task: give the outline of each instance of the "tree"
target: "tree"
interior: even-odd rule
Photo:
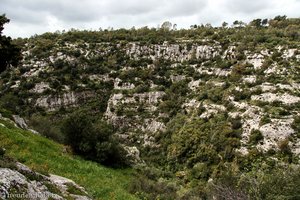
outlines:
[[[177,24],[173,24],[173,30],[177,30]]]
[[[244,27],[245,25],[246,24],[242,21],[239,21],[237,20],[233,22],[233,27]]]
[[[93,123],[93,119],[88,114],[81,112],[76,112],[69,116],[63,123],[61,129],[66,139],[66,143],[72,147],[73,151],[77,154],[82,156],[86,158],[103,164],[109,166],[117,167],[121,166],[125,166],[129,164],[125,149],[120,145],[117,139],[114,135],[113,128],[112,126],[103,121],[100,121],[96,123]]]
[[[262,19],[255,19],[250,22],[250,26],[256,27],[257,28],[261,27],[262,23]]]
[[[222,28],[226,28],[228,25],[228,23],[227,22],[223,22],[222,24]]]
[[[268,19],[266,18],[267,19],[263,19],[261,23],[263,25],[261,26],[266,26],[268,23]]]
[[[162,29],[167,30],[171,30],[172,26],[172,23],[168,21],[167,21],[163,22],[163,24],[161,26]]]
[[[10,21],[4,14],[0,16],[0,73],[6,70],[8,67],[13,66],[17,66],[19,62],[21,59],[21,55],[20,48],[18,48],[14,43],[13,45],[11,37],[4,36],[3,37],[2,32],[4,28],[4,24],[8,23]]]

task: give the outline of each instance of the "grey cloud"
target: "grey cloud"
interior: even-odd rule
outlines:
[[[224,6],[227,8],[229,12],[240,13],[249,14],[259,12],[260,10],[269,9],[274,6],[273,5],[272,0],[251,0],[247,1],[239,0],[228,0],[223,2],[223,6]]]
[[[173,0],[172,2],[168,2],[165,6],[166,7],[161,7],[161,11],[163,15],[175,17],[180,16],[190,16],[196,14],[200,14],[201,11],[205,9],[207,5],[207,1],[205,0],[184,0],[186,1],[178,0]]]
[[[54,30],[55,28],[60,29],[78,28],[93,29],[112,27],[118,28],[123,27],[129,28],[133,26],[139,27],[148,25],[155,27],[164,21],[169,20],[173,23],[177,23],[179,27],[188,27],[192,24],[210,23],[214,25],[219,25],[224,21],[231,22],[238,19],[239,20],[248,21],[254,18],[270,18],[279,15],[285,15],[293,17],[299,17],[298,11],[300,8],[300,0],[263,0],[252,0],[250,1],[236,0],[142,0],[46,0],[40,1],[36,0],[1,0],[1,11],[7,14],[11,21],[4,32],[14,37],[21,36],[29,36],[35,33],[40,33]]]

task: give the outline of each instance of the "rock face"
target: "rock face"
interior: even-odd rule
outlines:
[[[15,122],[20,128],[24,129],[28,129],[28,127],[24,119],[17,115],[12,115],[13,118]]]
[[[139,131],[143,133],[140,137],[139,143],[150,144],[147,139],[152,134],[159,131],[164,131],[166,127],[164,123],[158,120],[158,116],[153,115],[157,110],[157,106],[161,101],[166,92],[158,91],[153,91],[155,92],[136,93],[132,95],[126,95],[118,93],[114,94],[110,97],[105,115],[106,119],[111,123],[121,129],[127,128],[127,132],[125,137],[130,136],[133,134],[138,134]],[[145,116],[144,118],[140,117],[141,110]]]
[[[221,113],[227,114],[233,118],[241,118],[241,140],[242,146],[240,150],[246,153],[249,146],[249,138],[253,130],[259,130],[264,137],[258,146],[262,150],[278,147],[276,139],[283,139],[287,137],[293,137],[297,134],[292,132],[292,119],[300,115],[299,105],[300,101],[299,65],[300,57],[297,44],[273,47],[269,49],[270,45],[261,45],[249,48],[238,41],[233,40],[229,43],[210,38],[184,39],[180,38],[167,42],[147,43],[137,40],[91,43],[87,41],[62,42],[56,42],[53,49],[47,52],[46,56],[34,57],[33,52],[35,41],[25,47],[22,70],[15,70],[20,80],[14,80],[6,86],[16,92],[24,87],[29,88],[27,102],[32,106],[43,108],[47,111],[56,111],[60,112],[60,108],[75,109],[83,105],[88,109],[95,106],[94,102],[101,101],[100,115],[106,120],[117,128],[117,134],[124,139],[126,145],[138,148],[142,146],[155,146],[155,134],[163,133],[166,129],[168,122],[179,113],[183,114],[187,117],[199,117],[205,120]],[[291,141],[292,152],[300,152],[300,138]],[[15,119],[21,128],[26,126],[21,119]],[[64,83],[58,92],[54,87],[57,83]],[[270,121],[266,124],[260,123],[265,117]],[[137,154],[133,147],[130,152]],[[69,77],[78,77],[74,81]]]
[[[156,105],[165,94],[164,92],[156,91],[157,92],[140,93],[132,95],[134,96],[129,97],[122,94],[113,94],[109,100],[107,109],[105,115],[109,121],[116,125],[121,126],[122,122],[123,119],[122,114],[118,114],[118,108],[122,108],[125,107],[134,111],[136,111],[137,107],[135,106],[140,105],[142,105],[143,109],[154,112],[153,111],[157,110]]]
[[[193,45],[190,47],[185,46],[187,45],[172,44],[168,44],[167,42],[162,45],[151,45],[147,46],[145,45],[141,45],[137,43],[130,43],[130,47],[127,49],[126,54],[135,59],[137,59],[145,57],[154,60],[161,58],[168,59],[172,61],[181,62],[195,58],[196,59],[208,59],[213,58],[220,54],[221,50],[221,46],[216,44],[214,45]]]
[[[262,65],[264,61],[264,56],[260,54],[252,54],[254,55],[249,55],[247,58],[247,62],[250,62],[248,63],[253,64],[254,68],[255,69],[259,69]]]
[[[126,90],[133,89],[135,88],[134,84],[130,83],[123,83],[121,79],[117,78],[116,78],[114,82],[114,89],[122,90]]]
[[[33,89],[32,88],[31,92],[40,94],[49,89],[51,89],[48,83],[42,82],[38,83],[37,83]]]
[[[292,104],[296,103],[300,101],[300,97],[294,96],[287,93],[282,94],[266,93],[262,93],[264,94],[250,96],[252,100],[256,100],[270,102],[279,101],[285,104]]]
[[[84,189],[72,181],[63,177],[52,175],[49,177],[42,175],[31,170],[23,164],[17,163],[17,170],[14,170],[6,168],[0,168],[0,198],[4,200],[5,199],[21,199],[44,200],[52,199],[57,200],[62,200],[68,198],[79,200],[90,200],[90,199]],[[82,195],[76,195],[69,192],[68,187],[73,186],[78,190],[81,191]],[[52,188],[56,188],[55,190]],[[56,193],[53,192],[56,191]]]
[[[70,92],[57,95],[53,95],[40,97],[36,100],[35,106],[43,108],[49,111],[53,111],[58,109],[62,107],[72,107],[77,106],[85,102],[90,98],[94,96],[95,95],[91,92],[86,91],[84,92]]]
[[[259,129],[264,137],[264,139],[263,143],[258,145],[258,147],[264,149],[262,150],[266,151],[273,148],[277,149],[278,147],[278,142],[282,141],[286,139],[295,132],[292,128],[291,125],[293,123],[293,119],[273,119],[271,122],[260,127]]]

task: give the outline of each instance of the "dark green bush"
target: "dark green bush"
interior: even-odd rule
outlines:
[[[65,135],[66,139],[66,143],[70,145],[73,148],[74,152],[86,158],[103,164],[109,166],[117,167],[124,166],[128,165],[130,163],[126,157],[126,152],[122,146],[119,143],[116,137],[113,135],[114,131],[112,126],[103,121],[100,121],[96,123],[93,123],[93,119],[88,115],[84,113],[80,112],[71,115],[65,120],[62,126],[62,131]]]
[[[251,144],[256,144],[264,138],[262,134],[259,130],[252,130],[250,134],[249,141]]]

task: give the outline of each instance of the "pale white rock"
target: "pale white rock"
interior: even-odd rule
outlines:
[[[292,122],[293,124],[293,119],[272,119],[271,122],[260,127],[259,129],[264,137],[263,144],[258,144],[258,147],[266,151],[272,148],[277,147],[278,142],[284,140],[292,134],[294,133],[294,131],[291,126]]]
[[[255,83],[256,81],[256,76],[252,75],[247,75],[249,76],[246,76],[242,78],[243,82],[248,83]]]
[[[264,82],[266,83],[262,83],[261,86],[260,86],[263,92],[270,91],[270,92],[276,90],[276,88],[272,83]]]
[[[264,56],[260,54],[256,54],[258,53],[251,55],[247,56],[247,60],[245,60],[254,66],[254,69],[259,69],[262,65],[264,61]]]
[[[200,58],[207,59],[212,58],[220,54],[221,50],[221,46],[216,44],[211,46],[207,45],[193,45],[188,49],[186,44],[171,44],[165,43],[162,45],[155,44],[146,46],[147,45],[140,45],[139,43],[131,42],[133,43],[129,43],[129,45],[127,49],[126,54],[130,56],[131,58],[138,59],[142,57],[146,57],[155,60],[160,58],[169,59],[172,61],[182,62],[194,58],[198,59]]]
[[[290,58],[294,56],[296,51],[298,50],[296,49],[287,49],[283,51],[282,57],[286,59]]]
[[[38,94],[42,93],[48,89],[51,89],[49,85],[49,83],[41,82],[40,83],[36,83],[34,88],[29,91],[33,93],[38,93]]]
[[[287,74],[288,70],[288,69],[284,67],[280,67],[276,64],[271,65],[268,69],[267,69],[263,72],[268,75],[273,74],[282,75]]]
[[[296,103],[300,101],[300,97],[294,96],[287,93],[281,94],[276,94],[268,92],[269,93],[265,93],[258,95],[253,95],[251,96],[251,100],[255,100],[269,102],[279,101],[285,104],[292,104]]]
[[[26,124],[25,120],[18,115],[12,115],[14,121],[18,126],[19,127],[23,129],[28,129],[28,125]]]
[[[171,75],[170,78],[173,83],[176,82],[183,80],[187,79],[186,78],[186,76],[182,75]]]
[[[242,112],[241,111],[228,114],[231,116],[237,117],[238,116],[242,118],[242,129],[243,131],[241,136],[242,136],[241,144],[246,144],[248,141],[251,131],[255,129],[258,129],[259,127],[262,116],[262,109],[259,107],[250,105],[245,102],[238,102],[232,101],[233,105],[237,108],[241,110],[246,110]]]
[[[137,97],[139,98],[139,102],[144,102],[150,104],[155,104],[159,102],[159,98],[160,100],[165,94],[165,92],[161,91],[154,91],[152,92],[148,92],[139,94],[135,94],[132,96],[134,96],[133,98]]]
[[[195,99],[192,99],[182,105],[182,109],[183,108],[189,113],[194,110],[198,108],[199,108],[200,104],[200,102]]]
[[[24,175],[17,171],[5,168],[0,168],[0,198],[3,199],[8,199],[9,195],[10,188],[20,188],[25,196],[26,197],[33,200],[47,200],[51,197],[53,199],[58,200],[62,200],[65,199],[56,194],[54,194],[48,191],[47,187],[40,182],[34,181],[29,181]]]
[[[225,85],[225,82],[217,81],[209,81],[206,83],[209,83],[217,87],[221,87]]]
[[[215,114],[216,114],[223,111],[223,113],[226,109],[223,105],[211,104],[203,104],[203,106],[205,109],[205,110],[200,116],[200,118],[208,118]]]
[[[145,119],[144,124],[146,125],[145,129],[144,127],[142,127],[142,131],[146,132],[144,131],[146,131],[154,133],[155,132],[160,131],[164,131],[166,128],[165,124],[161,122],[155,120],[149,119]]]
[[[198,68],[198,67],[194,65],[193,67],[192,65],[193,68],[201,74],[215,75],[218,76],[224,76],[226,77],[231,74],[231,69],[227,69],[213,68],[208,68],[203,66]]]
[[[222,76],[226,77],[230,75],[231,73],[231,69],[225,69],[215,68],[214,70],[214,74],[217,76]]]
[[[145,147],[150,146],[148,147],[153,147],[157,146],[155,143],[155,138],[153,136],[146,134],[140,139],[143,139],[143,146]]]
[[[86,100],[95,95],[91,92],[68,92],[62,94],[45,96],[39,97],[36,101],[35,106],[41,107],[46,109],[50,111],[56,110],[62,107],[67,107],[79,105],[81,103],[85,102]]]
[[[239,86],[237,86],[233,89],[240,92],[244,90]]]
[[[295,89],[290,85],[286,84],[282,84],[279,83],[275,85],[280,89],[293,91]]]
[[[113,94],[108,101],[108,105],[106,111],[104,115],[107,119],[111,123],[120,127],[126,127],[130,126],[133,127],[137,127],[143,123],[147,125],[144,130],[148,129],[152,131],[161,130],[165,127],[161,124],[159,122],[151,121],[150,120],[148,124],[143,122],[143,120],[139,119],[139,116],[133,116],[138,122],[132,121],[132,119],[125,116],[117,116],[117,113],[115,112],[119,106],[125,107],[129,110],[137,111],[138,105],[142,105],[144,109],[150,112],[157,110],[157,105],[165,94],[165,92],[161,91],[151,91],[153,92],[137,93],[130,96],[126,96],[122,94]]]
[[[22,75],[24,77],[31,77],[38,76],[40,72],[44,71],[48,71],[49,68],[47,67],[41,67],[39,68],[38,66],[34,66],[30,69],[31,70],[27,72]]]
[[[271,54],[270,50],[266,49],[262,50],[260,52],[261,55],[266,56],[271,56]]]
[[[89,79],[96,82],[100,82],[101,81],[106,82],[113,81],[114,79],[110,77],[109,76],[108,74],[102,75],[92,74],[94,75],[91,75],[90,74]]]
[[[291,83],[292,87],[296,90],[300,90],[300,83]]]
[[[50,173],[49,181],[54,184],[63,194],[72,196],[75,200],[90,200],[92,199],[88,197],[87,193],[84,188],[76,184],[74,181],[67,178],[51,174]],[[69,185],[71,185],[84,194],[86,195],[74,195],[69,193],[68,190]]]
[[[20,82],[22,81],[18,80],[14,82],[16,83],[10,87],[12,88],[18,88],[20,86]]]
[[[192,81],[188,83],[188,87],[192,90],[194,91],[198,89],[196,88],[199,88],[199,86],[202,81],[200,80],[194,80],[196,81]]]
[[[236,57],[236,46],[232,45],[233,46],[229,46],[227,50],[226,49],[222,57],[224,58],[222,59],[235,59]]]
[[[114,80],[114,89],[125,90],[134,89],[135,87],[135,85],[131,83],[124,82],[123,83],[121,79],[117,78]]]
[[[137,163],[141,162],[140,156],[140,152],[137,147],[133,146],[133,147],[128,146],[124,146],[124,148],[127,152],[127,157],[132,161],[130,162]]]

